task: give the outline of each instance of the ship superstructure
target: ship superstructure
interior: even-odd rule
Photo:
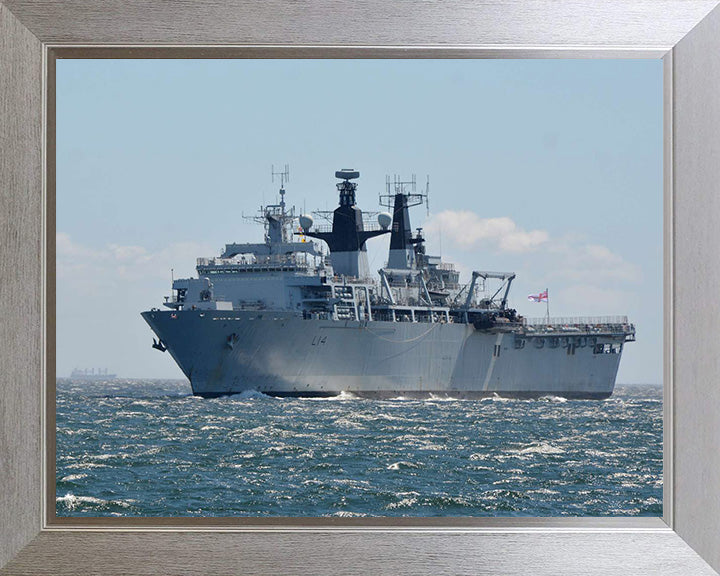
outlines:
[[[281,175],[280,202],[263,207],[253,219],[264,226],[264,242],[227,244],[219,258],[198,258],[196,278],[174,280],[164,311],[154,309],[142,314],[157,336],[153,347],[170,353],[189,379],[195,395],[214,396],[252,390],[280,396],[326,396],[347,393],[368,397],[427,396],[475,397],[495,394],[524,397],[552,394],[575,398],[606,398],[612,393],[624,343],[634,340],[635,327],[622,317],[529,321],[509,307],[508,298],[515,273],[474,270],[469,283],[462,284],[454,266],[426,253],[422,229],[412,230],[409,208],[428,202],[428,189],[418,193],[415,181],[388,180],[379,201],[393,213],[380,212],[373,223],[356,204],[359,172],[347,168],[336,172],[339,206],[331,213],[297,214],[285,204],[287,169]],[[375,278],[369,272],[366,242],[388,235],[389,239],[388,261]],[[314,226],[324,216],[331,226]]]

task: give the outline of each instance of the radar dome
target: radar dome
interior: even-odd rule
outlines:
[[[383,230],[387,230],[392,222],[392,217],[388,212],[383,212],[377,215],[378,224],[379,224]]]
[[[304,214],[299,217],[299,223],[301,228],[306,232],[312,227],[313,223],[313,218],[309,215],[308,214]]]

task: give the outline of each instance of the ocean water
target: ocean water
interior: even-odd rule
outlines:
[[[123,380],[99,383],[60,380],[57,384],[57,433],[56,510],[58,516],[553,516],[662,515],[662,389],[655,386],[618,386],[614,395],[606,401],[572,401],[554,397],[531,400],[492,398],[480,400],[369,400],[343,396],[331,399],[276,399],[255,392],[215,399],[193,397],[186,381]]]

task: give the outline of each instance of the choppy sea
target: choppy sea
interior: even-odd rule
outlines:
[[[618,386],[612,398],[604,401],[570,401],[555,396],[530,401],[493,398],[478,400],[368,400],[344,396],[328,399],[278,399],[254,392],[214,399],[194,398],[186,381],[124,380],[91,383],[59,379],[57,383],[57,433],[56,506],[57,516],[553,516],[662,515],[662,388],[655,386]]]

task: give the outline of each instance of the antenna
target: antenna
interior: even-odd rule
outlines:
[[[281,210],[284,214],[285,205],[284,198],[285,193],[284,184],[289,181],[289,165],[285,164],[283,171],[277,172],[274,169],[274,165],[271,165],[271,179],[273,183],[275,176],[280,176],[280,188],[279,192],[281,197],[280,204]]]
[[[281,194],[284,193],[284,184],[289,181],[289,165],[285,163],[284,170],[277,172],[274,169],[274,165],[271,165],[271,176],[273,183],[275,177],[280,176]]]
[[[379,194],[379,203],[389,208],[394,208],[394,199],[397,194],[403,194],[406,198],[406,203],[407,207],[417,206],[427,202],[427,195],[429,188],[429,181],[425,192],[418,192],[416,178],[415,174],[412,175],[410,180],[404,181],[396,174],[392,179],[386,175],[386,194]],[[428,213],[429,211],[429,203],[428,205]]]
[[[426,188],[425,194],[426,210],[426,214],[429,218],[429,194],[430,186],[429,175],[427,175]]]

